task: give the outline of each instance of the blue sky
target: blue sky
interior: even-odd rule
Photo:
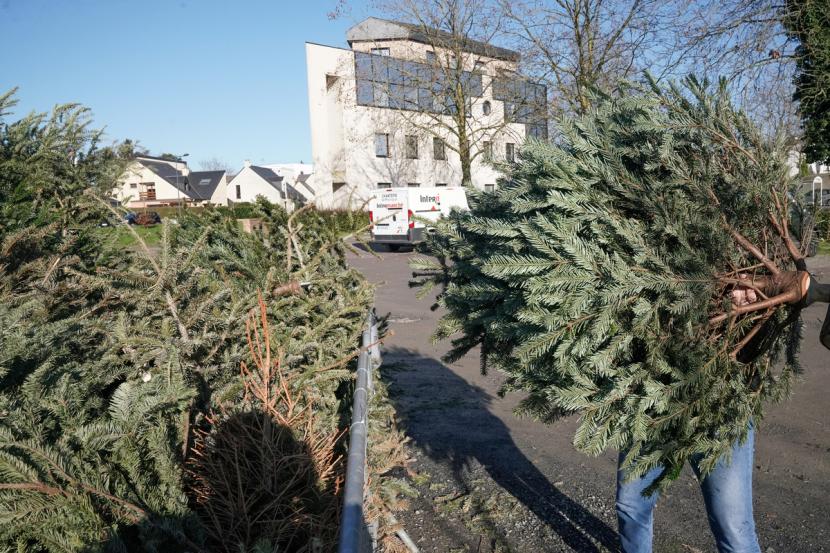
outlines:
[[[33,110],[46,111],[59,102],[80,102],[93,110],[96,127],[105,127],[109,140],[135,138],[152,152],[188,153],[191,166],[215,157],[238,169],[246,158],[256,163],[311,162],[304,42],[345,46],[345,29],[366,14],[363,2],[352,2],[351,15],[331,21],[326,15],[336,7],[333,0],[0,0],[0,33],[5,45],[0,50],[0,92],[19,85],[17,117]]]

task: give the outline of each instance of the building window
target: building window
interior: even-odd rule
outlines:
[[[332,185],[332,192],[335,193],[346,186],[346,182],[333,182]]]
[[[436,187],[446,187],[447,185],[447,183],[436,183]]]
[[[490,115],[491,111],[491,103],[488,101],[484,101],[482,107],[483,113],[485,116]]]
[[[392,186],[392,184],[388,182],[381,182],[377,183],[377,189],[382,189],[391,188]]]
[[[138,185],[136,184],[138,183],[130,183],[130,185],[129,185],[131,189],[136,189]]]
[[[425,52],[425,58],[428,63],[433,64],[437,61],[437,57],[435,51],[429,50]]]
[[[541,140],[546,140],[548,137],[547,125],[545,121],[545,123],[537,124],[536,125],[528,124],[526,126],[526,136],[529,138],[535,138]]]
[[[408,187],[413,188],[418,188],[420,187],[420,183],[408,183]]]
[[[505,148],[505,157],[508,162],[515,162],[515,143],[506,143]]]
[[[437,137],[433,137],[433,156],[435,160],[447,160],[445,145],[443,140]]]
[[[485,66],[485,62],[481,61],[476,61],[474,64],[474,72],[481,73],[485,72],[484,71]]]
[[[372,54],[383,56],[389,56],[390,54],[390,49],[387,47],[380,47],[378,48],[372,48],[371,51]]]
[[[236,185],[235,188],[236,194],[236,198],[237,200],[241,199],[241,185]]]
[[[366,52],[355,52],[356,97],[358,105],[451,114],[454,109],[452,98],[453,84],[443,71],[435,71],[434,64],[425,63]],[[466,98],[481,97],[483,93],[482,75],[472,72],[462,71],[461,76]]]
[[[375,153],[376,157],[383,158],[389,157],[389,135],[382,133],[375,133]]]
[[[416,136],[409,135],[405,137],[406,155],[406,159],[418,159],[418,137]]]
[[[495,188],[495,184],[489,183],[487,184],[485,184],[484,188],[485,192],[490,193],[494,192]]]
[[[484,160],[488,162],[492,161],[493,157],[493,147],[491,141],[484,141],[483,144],[483,152],[482,152]]]

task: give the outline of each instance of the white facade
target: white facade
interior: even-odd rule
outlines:
[[[306,203],[312,193],[303,193],[307,174],[300,170],[297,174],[291,169],[283,167],[282,174],[273,168],[280,165],[264,166],[254,166],[247,162],[245,166],[228,184],[227,198],[230,203],[253,203],[260,197],[291,211],[299,204]]]
[[[128,207],[133,208],[172,205],[226,205],[227,178],[224,171],[191,172],[187,166],[186,162],[166,160],[149,156],[138,156],[129,165],[119,180],[118,186],[113,192],[113,197]]]
[[[179,188],[143,163],[140,157],[130,163],[125,172],[119,180],[119,186],[113,193],[113,197],[124,203],[127,207],[136,208],[158,205],[185,203],[191,199],[183,190],[185,162],[163,162],[170,166],[170,173],[179,173],[181,181],[181,187]]]
[[[425,63],[434,49],[421,41],[408,38],[408,29],[397,28],[395,23],[370,18],[349,31],[352,50],[306,43],[310,120],[314,173],[310,181],[315,193],[315,203],[321,207],[363,207],[377,189],[392,186],[457,186],[462,182],[460,157],[451,147],[456,139],[450,131],[435,124],[435,115],[409,110],[358,104],[355,52],[381,52],[395,59]],[[473,142],[472,184],[481,190],[495,185],[500,174],[483,154],[485,148],[492,152],[492,160],[497,162],[509,157],[508,149],[516,152],[526,136],[526,124],[504,122],[504,103],[493,98],[492,80],[498,73],[515,71],[518,56],[488,57],[479,53],[464,60],[464,69],[482,75],[482,94],[471,102],[470,132]],[[437,159],[435,138],[444,139],[446,159]],[[388,145],[386,157],[378,156],[377,140]],[[449,116],[441,116],[449,127],[453,125]],[[379,34],[387,38],[364,39]],[[509,51],[494,49],[495,54]]]
[[[304,203],[314,198],[314,190],[310,184],[311,178],[313,174],[313,165],[302,163],[280,163],[278,164],[265,164],[261,166],[270,169],[285,179],[287,187],[293,187],[297,193],[303,196],[302,201]]]

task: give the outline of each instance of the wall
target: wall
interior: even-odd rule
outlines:
[[[316,203],[322,208],[353,206],[362,207],[374,193],[378,183],[391,183],[396,187],[418,182],[422,187],[444,183],[458,186],[461,182],[461,166],[459,157],[450,147],[446,147],[447,161],[433,160],[432,136],[439,134],[449,143],[454,139],[450,132],[437,129],[431,115],[409,111],[356,105],[354,53],[350,50],[306,43],[307,67],[314,175],[310,181],[316,192]],[[484,139],[493,142],[494,160],[504,160],[505,143],[510,142],[518,146],[524,141],[525,124],[503,124],[503,103],[492,99],[491,77],[498,70],[515,70],[515,64],[471,55],[464,58],[465,69],[472,69],[476,61],[484,61],[483,96],[473,101],[471,123],[476,150],[483,148]],[[389,47],[391,57],[424,61],[429,46],[409,41],[384,41],[379,43],[357,42],[352,45],[356,51],[368,51],[375,47]],[[472,184],[479,188],[496,183],[500,173],[479,155],[472,163]],[[390,134],[390,157],[376,158],[374,146],[374,133]],[[411,160],[405,157],[405,138],[408,134],[419,138],[419,159]],[[483,101],[491,102],[490,116],[483,116]],[[334,193],[332,185],[339,182],[347,184]],[[451,125],[450,117],[443,116],[444,125]]]
[[[175,203],[179,201],[186,201],[190,199],[185,193],[180,191],[161,177],[137,161],[133,161],[129,166],[120,180],[121,186],[113,192],[113,196],[121,201],[130,198],[126,206],[135,208],[168,203]],[[140,183],[146,183],[151,182],[155,184],[156,201],[139,201],[139,193],[142,188]],[[137,184],[136,188],[131,188],[130,184]]]
[[[284,204],[282,196],[279,191],[270,184],[264,180],[249,167],[245,167],[239,172],[227,186],[227,200],[234,203],[247,202],[252,203],[256,201],[257,197],[261,196],[273,203],[281,205]],[[241,198],[237,198],[236,191],[236,186],[240,186]]]

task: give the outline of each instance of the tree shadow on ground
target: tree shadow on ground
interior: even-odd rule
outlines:
[[[496,483],[523,504],[575,551],[590,552],[600,551],[595,542],[612,551],[619,551],[618,534],[584,507],[557,489],[537,467],[529,460],[512,439],[509,428],[486,408],[493,398],[486,391],[467,382],[444,364],[410,349],[391,347],[384,350],[383,364],[387,369],[385,378],[390,382],[390,399],[394,404],[402,425],[413,442],[435,461],[450,468],[456,481],[463,481],[462,471],[473,461],[480,463]]]
[[[414,251],[414,246],[408,244],[392,245],[391,249],[389,244],[382,244],[370,241],[364,242],[359,242],[355,241],[350,244],[353,248],[364,252],[385,253],[401,253],[412,254]]]
[[[166,551],[183,553],[276,551],[287,553],[310,553],[336,550],[340,497],[336,496],[331,486],[320,487],[314,453],[308,444],[297,439],[294,430],[278,423],[265,413],[255,410],[218,417],[212,431],[198,436],[185,478],[192,511],[184,517],[148,512],[148,516],[136,524],[120,527],[103,545],[87,550],[111,552]]]

